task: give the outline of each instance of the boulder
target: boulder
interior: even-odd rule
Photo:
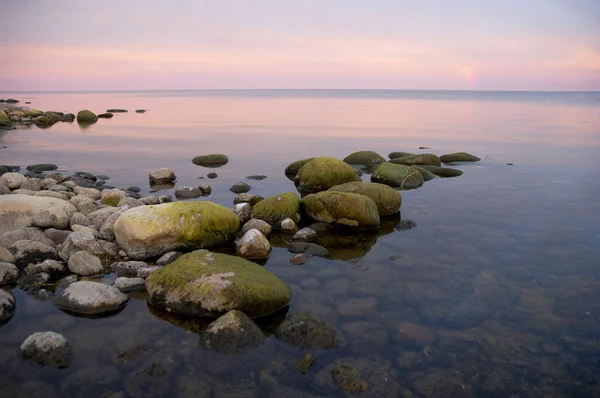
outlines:
[[[19,275],[19,269],[13,264],[4,262],[0,262],[0,286],[14,284],[17,282]]]
[[[236,255],[243,258],[250,259],[264,259],[268,258],[271,251],[271,246],[267,238],[257,229],[249,229],[236,244]]]
[[[465,152],[457,152],[455,153],[447,154],[440,156],[441,162],[445,163],[460,162],[477,162],[481,160],[479,157],[470,154]]]
[[[19,269],[23,269],[31,263],[38,263],[48,259],[56,260],[58,257],[57,251],[55,247],[47,245],[37,241],[25,240],[21,240],[14,243],[8,248],[15,257],[15,264]]]
[[[79,276],[93,276],[98,275],[104,272],[104,268],[103,267],[100,259],[96,256],[90,253],[83,251],[79,251],[71,255],[68,260],[68,269],[73,273]]]
[[[230,187],[229,191],[230,191],[237,194],[246,193],[251,190],[252,187],[248,184],[244,182],[239,182]]]
[[[240,221],[233,211],[224,207],[211,202],[178,202],[138,207],[125,211],[115,223],[113,228],[116,240],[132,259],[142,259],[159,256],[169,251],[176,250],[189,250],[201,248],[211,248],[229,241],[233,239],[240,226]]]
[[[160,168],[151,171],[149,175],[149,180],[151,184],[171,183],[177,179],[173,170],[168,168]]]
[[[371,177],[371,181],[388,185],[395,188],[412,189],[420,187],[424,182],[422,174],[414,167],[386,162],[381,164],[374,172]]]
[[[16,301],[14,295],[10,292],[4,289],[0,289],[0,326],[7,322],[12,316],[15,310],[16,306]]]
[[[285,174],[289,179],[294,180],[295,177],[300,169],[305,165],[315,159],[316,158],[305,158],[307,159],[303,159],[290,163],[285,169]]]
[[[20,345],[19,351],[23,359],[34,361],[45,366],[57,368],[63,368],[67,367],[72,359],[73,355],[71,346],[65,337],[61,334],[49,331],[35,333],[26,338],[24,342]]]
[[[424,165],[439,166],[441,165],[441,161],[439,157],[433,154],[416,154],[395,158],[390,160],[390,163],[408,165]]]
[[[343,192],[327,191],[309,195],[303,198],[302,202],[308,214],[315,220],[337,226],[349,227],[358,230],[375,228],[379,227],[380,219],[378,208],[375,202],[367,196],[351,193]]]
[[[46,260],[42,262],[37,264],[31,264],[25,268],[25,273],[28,275],[33,275],[41,273],[45,273],[50,275],[51,279],[58,279],[68,273],[68,268],[59,262],[55,260]]]
[[[18,241],[23,240],[29,240],[36,241],[42,243],[46,245],[55,247],[56,245],[52,240],[45,236],[44,232],[37,228],[25,227],[10,231],[0,235],[0,246],[7,248],[9,247]]]
[[[94,113],[88,110],[82,110],[80,111],[79,111],[76,118],[77,118],[77,123],[81,125],[88,125],[97,122],[98,118]]]
[[[223,315],[210,324],[201,336],[200,342],[204,347],[228,354],[244,354],[265,343],[265,336],[257,325],[246,315],[242,312],[237,310],[232,310]]]
[[[245,223],[242,229],[242,233],[246,234],[249,230],[254,229],[256,229],[262,233],[265,237],[269,237],[272,228],[271,227],[268,223],[262,220],[256,219],[252,219]]]
[[[272,313],[288,304],[291,297],[291,291],[285,283],[261,266],[241,258],[224,254],[212,253],[205,250],[199,250],[183,255],[172,263],[156,271],[147,278],[146,285],[150,302],[156,306],[180,314],[196,316],[217,316],[232,310],[239,310],[251,317],[260,317]]]
[[[145,279],[137,277],[133,278],[122,277],[118,277],[114,282],[113,286],[123,293],[142,290],[145,288]]]
[[[106,285],[101,283],[89,281],[78,281],[69,285],[55,301],[55,305],[64,310],[75,313],[88,315],[92,315],[110,312],[117,310],[123,307],[128,299],[128,296],[122,293],[114,287]]]
[[[202,196],[208,196],[212,193],[212,189],[210,185],[206,184],[202,184],[197,188],[202,192]]]
[[[73,215],[77,210],[73,204],[63,200],[47,197],[41,197],[17,194],[0,196],[0,233],[2,233],[22,227],[32,226],[44,228],[51,228],[64,229],[68,228],[70,220]]]
[[[436,175],[430,171],[426,169],[423,168],[423,166],[412,166],[415,167],[421,173],[425,182],[429,181],[437,177],[436,176]],[[430,167],[434,167],[436,166],[432,166]]]
[[[0,178],[0,185],[6,186],[12,190],[19,189],[22,183],[23,183],[28,179],[23,175],[16,172],[9,172],[1,175]]]
[[[377,206],[378,210],[380,216],[387,216],[392,215],[398,212],[401,206],[402,200],[401,194],[394,189],[386,185],[377,183],[365,182],[352,182],[335,186],[327,191],[344,192],[358,194],[366,196],[373,200]]]
[[[227,156],[223,154],[211,154],[207,155],[202,155],[194,157],[192,160],[193,163],[199,166],[210,167],[220,167],[228,163],[229,160]]]
[[[268,223],[274,229],[280,229],[282,221],[287,218],[290,218],[296,222],[300,221],[300,199],[297,194],[290,192],[284,193],[267,198],[254,205],[252,209],[253,218],[262,220]]]
[[[371,167],[379,164],[385,162],[385,159],[375,152],[371,151],[359,151],[351,154],[346,157],[343,161],[351,165],[361,165]]]
[[[314,315],[307,312],[297,312],[290,316],[277,328],[275,333],[277,338],[284,342],[301,348],[320,349],[331,349],[339,346],[341,342],[341,335],[335,328]]]
[[[425,166],[419,166],[420,169],[424,169],[440,177],[446,178],[449,177],[454,177],[462,175],[464,173],[460,170],[456,169],[447,167],[443,167],[431,166],[423,165]]]
[[[80,212],[76,212],[72,217],[70,223],[71,228],[76,225],[88,226],[92,224],[88,217],[82,213]]]
[[[101,196],[100,203],[103,205],[117,207],[120,201],[127,196],[126,192],[118,189],[105,189],[101,191]]]
[[[404,152],[393,152],[388,155],[389,159],[393,159],[407,156],[411,156],[415,154],[412,153]]]
[[[299,191],[309,193],[314,193],[326,190],[334,186],[349,182],[358,181],[362,181],[352,166],[338,159],[326,157],[319,157],[304,165],[299,171],[294,181]]]

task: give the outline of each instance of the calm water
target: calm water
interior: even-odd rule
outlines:
[[[37,109],[74,112],[84,108],[100,113],[111,107],[131,110],[82,130],[75,124],[58,123],[49,129],[8,130],[0,138],[0,164],[57,163],[64,172],[84,171],[111,176],[110,184],[122,188],[136,185],[149,193],[148,171],[161,167],[174,168],[180,185],[211,184],[214,193],[206,199],[231,207],[233,195],[227,188],[251,174],[267,174],[265,181],[248,181],[256,194],[267,196],[296,189],[282,173],[287,164],[303,157],[324,155],[342,158],[356,150],[373,149],[384,156],[393,151],[445,153],[464,150],[482,157],[482,162],[459,167],[465,172],[460,178],[431,180],[418,190],[403,192],[402,219],[414,220],[418,226],[410,231],[396,231],[399,218],[388,220],[377,233],[321,237],[319,242],[329,248],[330,258],[311,258],[302,267],[290,264],[284,236],[274,236],[275,248],[265,266],[292,287],[293,295],[288,313],[307,310],[332,323],[344,334],[345,346],[325,352],[296,349],[270,337],[265,345],[242,357],[214,353],[199,347],[198,336],[209,321],[174,317],[146,305],[144,294],[133,294],[126,308],[114,316],[96,319],[78,318],[59,311],[50,301],[40,301],[14,288],[18,308],[12,320],[0,328],[0,396],[27,396],[28,391],[90,397],[124,391],[123,396],[257,397],[366,396],[457,397],[600,397],[600,178],[600,93],[440,92],[398,91],[270,91],[206,91],[0,94],[0,98],[16,97]],[[75,360],[69,368],[55,371],[20,361],[15,350],[30,333],[48,329],[65,334],[74,348]],[[341,358],[350,358],[365,369],[368,392],[351,394],[331,388],[323,379],[323,368]],[[338,305],[350,299],[375,298],[377,310],[359,317],[340,316]],[[190,163],[195,155],[225,152],[231,162],[220,169],[206,169]],[[319,358],[307,375],[299,374],[292,365],[308,351]],[[285,312],[258,321],[268,334],[285,316]],[[427,329],[414,339],[406,338],[407,322]],[[212,170],[220,174],[216,180],[199,179]],[[145,115],[130,112],[140,108],[149,110]],[[162,371],[152,373],[152,363]],[[389,385],[394,378],[399,387]]]

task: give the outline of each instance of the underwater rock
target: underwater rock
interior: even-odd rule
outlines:
[[[242,312],[237,310],[232,310],[223,315],[209,325],[201,336],[201,343],[204,347],[228,354],[239,354],[248,352],[264,343],[265,337],[259,327],[246,315]]]
[[[24,360],[31,360],[43,365],[58,368],[64,368],[68,366],[73,356],[71,345],[63,335],[51,331],[37,332],[27,337],[20,347],[19,351]]]
[[[276,337],[283,342],[302,348],[325,349],[331,349],[339,346],[341,342],[341,335],[334,327],[310,313],[306,312],[297,312],[288,317],[276,330]]]

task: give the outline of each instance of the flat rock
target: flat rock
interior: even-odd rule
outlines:
[[[252,206],[253,206],[264,199],[264,198],[260,196],[255,194],[245,193],[240,193],[235,196],[233,201],[234,205],[242,203],[248,203]]]
[[[149,179],[151,183],[170,183],[176,180],[175,172],[171,169],[167,168],[160,168],[151,171],[149,175]]]
[[[136,277],[136,278],[119,277],[115,281],[113,285],[116,288],[120,291],[124,293],[133,291],[137,291],[141,290],[145,288],[145,279]]]
[[[305,242],[290,242],[287,246],[288,251],[295,253],[303,253],[309,255],[325,257],[329,255],[329,253],[325,247],[313,243]]]
[[[126,277],[133,278],[137,277],[140,270],[149,266],[148,264],[142,261],[127,261],[125,262],[118,262],[111,264],[111,270],[116,273],[120,277]]]
[[[169,264],[176,260],[178,258],[183,254],[182,252],[174,251],[170,251],[161,256],[155,263],[160,266],[164,266]]]
[[[72,216],[77,210],[73,204],[63,200],[47,197],[41,197],[26,195],[14,194],[0,196],[0,234],[9,231],[19,228],[31,226],[43,228],[50,228],[67,229]]]
[[[68,269],[73,273],[80,276],[93,276],[98,275],[104,272],[104,268],[103,267],[100,259],[96,256],[92,254],[85,251],[80,251],[71,255],[68,260]]]
[[[84,281],[72,282],[54,302],[58,307],[66,311],[81,314],[91,315],[111,312],[119,309],[123,307],[128,299],[128,296],[120,292],[117,288],[96,282]]]

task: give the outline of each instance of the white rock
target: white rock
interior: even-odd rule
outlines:
[[[69,225],[70,220],[72,216],[77,210],[73,204],[63,200],[47,197],[41,197],[25,195],[13,194],[0,196],[0,234],[15,229],[22,227],[33,226],[44,228],[49,228],[66,229]]]
[[[281,229],[283,233],[294,233],[298,231],[298,228],[295,222],[290,218],[285,218],[281,223]]]
[[[104,270],[100,259],[96,256],[90,253],[84,251],[80,251],[71,255],[68,260],[68,267],[71,272],[77,275],[82,276],[93,276],[101,274]]]
[[[242,223],[246,222],[246,221],[250,220],[251,216],[251,205],[248,203],[241,203],[239,204],[235,204],[234,207],[234,211]]]
[[[292,238],[292,240],[305,241],[307,242],[316,240],[318,236],[318,233],[312,229],[307,227],[305,227],[296,232]]]
[[[114,287],[106,285],[101,283],[88,281],[79,281],[71,284],[67,287],[55,302],[59,308],[76,313],[85,314],[99,314],[114,311],[123,307],[128,299],[128,296],[122,293]]]
[[[271,246],[267,238],[257,229],[251,229],[243,235],[243,236],[236,244],[236,254],[242,258],[251,259],[263,259],[268,258],[271,251]]]
[[[120,291],[124,293],[132,291],[136,291],[141,290],[145,288],[145,279],[137,277],[135,278],[120,277],[115,280],[113,286]]]
[[[22,183],[26,181],[27,178],[23,175],[19,173],[15,172],[4,173],[0,178],[0,185],[7,186],[10,190],[19,189]]]

